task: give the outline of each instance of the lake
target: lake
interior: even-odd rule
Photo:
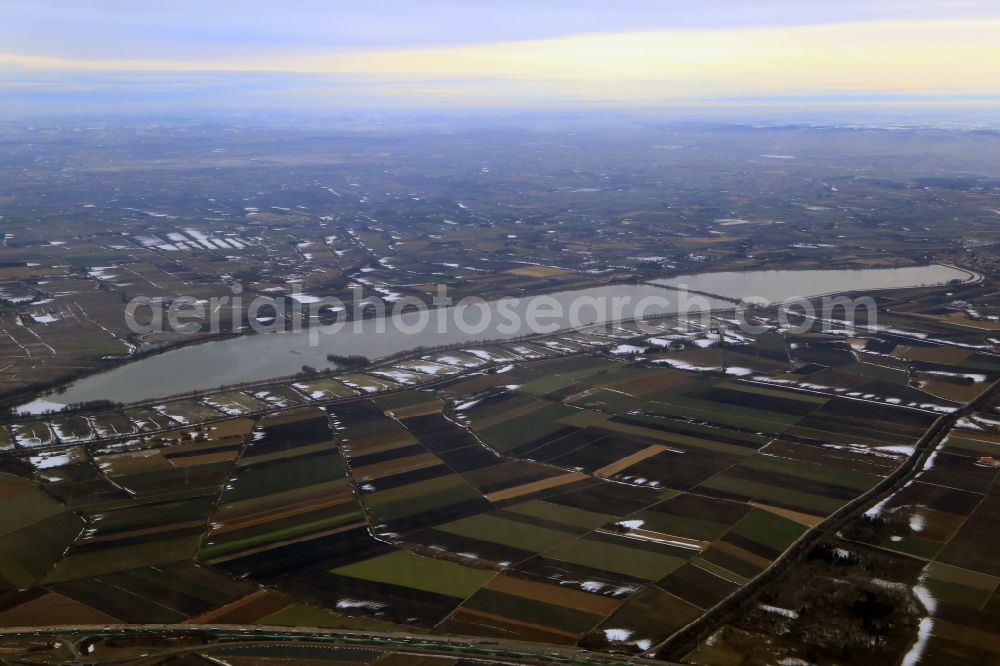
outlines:
[[[193,345],[140,359],[106,372],[85,377],[69,385],[63,393],[53,394],[21,407],[25,412],[73,403],[101,399],[127,403],[245,382],[265,380],[296,373],[305,365],[319,369],[331,368],[327,354],[362,355],[374,360],[421,347],[510,339],[531,332],[549,332],[525,326],[532,317],[550,330],[650,315],[675,313],[685,308],[680,292],[651,284],[603,286],[487,303],[480,306],[458,305],[427,311],[428,325],[420,327],[417,312],[347,323],[340,332],[326,333],[321,329],[250,335]],[[852,270],[758,271],[696,274],[653,281],[666,286],[687,285],[688,289],[735,298],[759,296],[776,302],[790,297],[867,289],[881,289],[945,283],[953,279],[971,280],[978,276],[950,266],[933,265],[924,267]],[[704,297],[700,303],[714,309],[733,308],[731,303]]]
[[[946,265],[936,264],[927,266],[849,270],[780,270],[704,273],[678,276],[650,282],[675,287],[685,286],[692,291],[717,294],[740,299],[757,296],[774,303],[784,299],[844,292],[944,284],[953,279],[967,281],[979,277],[971,272]]]

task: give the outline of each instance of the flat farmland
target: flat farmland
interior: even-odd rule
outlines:
[[[936,368],[926,352],[893,355],[892,367],[852,355],[884,354],[902,342],[862,337],[852,346],[826,332],[730,338],[724,353],[705,329],[679,333],[663,323],[665,333],[644,337],[624,331],[553,336],[562,352],[539,341],[427,354],[378,371],[316,376],[107,412],[19,421],[10,428],[10,451],[23,452],[32,470],[26,484],[41,486],[62,510],[50,516],[60,549],[40,571],[13,573],[41,591],[16,612],[34,618],[44,603],[69,616],[141,621],[313,621],[322,626],[401,627],[566,644],[640,654],[741,591],[810,529],[896,471],[933,421],[960,403],[919,383]],[[993,602],[1000,576],[974,536],[992,528],[994,467],[975,462],[1000,446],[1000,428],[986,412],[971,414],[952,432],[917,479],[881,506],[886,519],[861,531],[856,538],[894,558],[913,558],[929,568],[921,579],[957,627]],[[528,344],[573,357],[546,356],[517,350]],[[958,362],[988,365],[989,359],[966,353]],[[210,595],[198,585],[214,581],[226,594]],[[623,343],[644,351],[630,355],[612,353]],[[486,360],[503,366],[501,372],[478,370]],[[673,346],[652,341],[669,334]]]

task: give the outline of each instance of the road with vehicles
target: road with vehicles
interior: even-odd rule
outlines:
[[[678,664],[643,657],[596,652],[574,647],[548,645],[523,641],[404,633],[369,632],[315,628],[289,628],[268,626],[169,624],[141,624],[137,625],[117,625],[71,626],[48,628],[0,628],[0,641],[30,641],[36,646],[32,652],[15,659],[19,664],[56,664],[38,646],[46,641],[66,646],[75,657],[70,663],[99,665],[159,663],[163,658],[191,654],[210,654],[236,648],[249,652],[274,648],[335,648],[372,649],[423,656],[457,657],[495,664],[573,664],[603,666],[679,666]],[[101,649],[100,641],[129,638],[129,654],[123,654],[120,648]],[[165,639],[188,640],[184,645],[164,645]],[[151,640],[148,650],[142,646],[143,637]]]

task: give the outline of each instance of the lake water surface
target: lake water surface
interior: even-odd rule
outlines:
[[[491,327],[475,326],[483,315],[479,308],[448,307],[430,311],[428,325],[415,332],[416,312],[382,322],[371,319],[345,325],[341,331],[328,335],[309,330],[245,336],[190,346],[141,359],[71,383],[63,393],[51,395],[22,407],[24,411],[99,399],[126,403],[169,396],[179,393],[290,375],[305,365],[320,369],[331,368],[327,354],[358,355],[379,359],[420,347],[509,339],[534,331],[500,329],[497,324],[509,324],[514,316],[524,323],[530,312],[552,312],[553,303],[563,315],[541,320],[551,327],[566,328],[573,324],[600,323],[642,315],[671,314],[685,308],[680,292],[649,284],[604,286],[521,298],[501,312],[498,302],[487,303]],[[713,273],[682,276],[653,282],[671,286],[687,285],[688,289],[737,298],[759,296],[776,302],[786,298],[865,289],[880,289],[945,283],[953,279],[971,280],[976,276],[966,271],[943,265],[886,269],[805,271],[760,271]],[[709,298],[702,301],[714,309],[731,308],[733,304]],[[465,314],[466,331],[456,324],[456,314]],[[578,321],[569,319],[575,307]]]
[[[776,303],[785,299],[843,292],[945,284],[953,279],[970,280],[977,277],[970,272],[946,265],[936,264],[927,266],[849,270],[777,270],[704,273],[678,276],[650,282],[677,287],[685,286],[689,290],[722,295],[740,299],[756,296]]]

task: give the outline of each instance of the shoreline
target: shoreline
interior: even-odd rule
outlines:
[[[97,371],[88,371],[67,381],[61,381],[52,388],[35,389],[26,400],[24,395],[12,395],[0,403],[10,407],[12,419],[35,416],[36,414],[17,412],[18,408],[40,402],[66,406],[70,404],[44,399],[59,397],[61,388],[65,391],[78,382],[154,357],[163,356],[191,347],[229,341],[245,337],[308,332],[313,326],[306,326],[299,330],[284,330],[266,333],[250,331],[239,333],[231,332],[210,338],[186,341],[151,351],[143,355],[126,358]],[[378,367],[389,361],[403,359],[418,353],[440,349],[451,349],[472,344],[495,344],[576,330],[582,327],[568,326],[547,334],[529,333],[511,338],[487,338],[449,343],[439,346],[419,346],[372,359],[371,367]],[[304,377],[301,373],[296,372],[180,392],[124,404],[130,405],[219,391],[236,387],[264,385]],[[598,282],[587,286],[556,291],[534,292],[518,296],[506,296],[487,302],[494,303],[507,298],[522,299],[604,287],[645,285],[679,292],[678,286],[649,281],[674,279],[679,276],[657,278]],[[941,282],[936,284],[864,289],[840,290],[800,297],[808,300],[835,295],[906,289],[943,287],[949,283]],[[920,267],[943,266],[966,274],[962,285],[976,284],[986,279],[983,275],[971,269],[945,262],[935,262]],[[689,289],[688,293],[706,296],[739,304],[740,300],[732,297]],[[320,369],[308,376],[321,377],[344,373],[342,368],[331,367]],[[867,269],[762,269],[762,271],[855,270],[893,270],[903,267]],[[634,321],[634,317],[604,322],[605,325]],[[708,271],[699,275],[730,272],[743,273],[752,271]],[[435,311],[447,306],[429,305],[428,311]],[[352,318],[342,323],[346,325],[360,321]],[[72,413],[60,410],[52,413]],[[361,321],[374,319],[364,316]]]

